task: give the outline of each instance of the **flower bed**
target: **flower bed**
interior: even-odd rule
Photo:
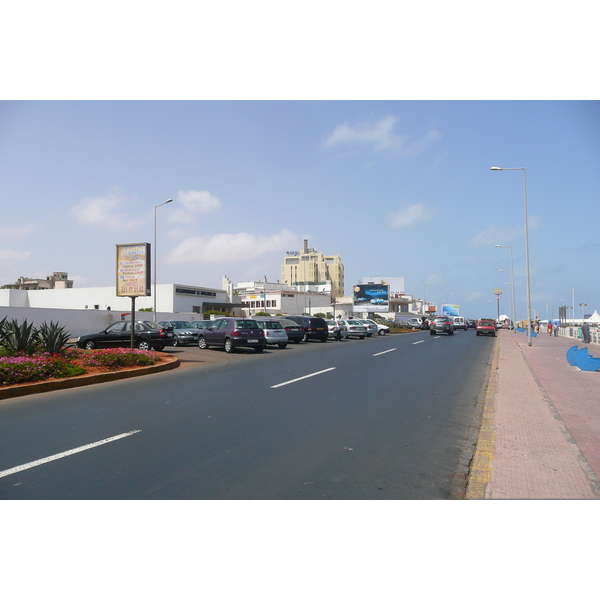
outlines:
[[[0,357],[0,387],[23,384],[51,379],[72,377],[86,374],[110,371],[115,371],[120,369],[153,365],[160,359],[155,352],[144,351],[126,348],[118,348],[103,350],[84,350],[69,348],[60,353],[39,353],[31,355],[20,354],[13,356],[6,356]]]

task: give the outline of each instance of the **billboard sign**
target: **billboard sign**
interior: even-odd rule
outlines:
[[[353,303],[356,311],[378,312],[376,311],[389,312],[389,285],[385,284],[361,284],[353,286]]]
[[[459,316],[460,311],[459,310],[459,305],[453,304],[454,305],[448,304],[443,304],[442,307],[442,315],[445,316]]]
[[[150,243],[139,243],[135,244],[116,244],[117,256],[117,296],[132,297],[151,295],[151,276]]]

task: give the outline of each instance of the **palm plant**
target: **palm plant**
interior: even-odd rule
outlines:
[[[38,342],[44,351],[50,353],[60,353],[63,348],[71,337],[64,327],[51,321],[49,325],[44,321],[37,331]]]
[[[1,344],[13,353],[23,352],[27,354],[33,354],[37,348],[38,340],[37,332],[33,326],[33,323],[29,324],[26,319],[21,325],[14,319],[5,323],[3,327],[4,331]]]

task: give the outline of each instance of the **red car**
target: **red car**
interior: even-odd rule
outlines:
[[[478,319],[476,327],[476,336],[483,335],[489,335],[496,336],[496,321],[493,319]]]

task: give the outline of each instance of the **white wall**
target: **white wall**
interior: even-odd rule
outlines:
[[[53,322],[65,327],[71,337],[77,337],[84,334],[101,331],[116,321],[120,321],[122,313],[130,313],[131,305],[130,299],[126,298],[129,302],[128,310],[120,311],[110,310],[112,311],[90,309],[86,310],[41,308],[10,307],[0,306],[0,320],[5,317],[9,320],[15,319],[19,322],[26,320],[38,327],[44,322],[48,323]],[[169,320],[202,320],[202,315],[187,313],[172,313],[158,312],[156,321]],[[153,321],[153,313],[136,311],[136,319]],[[131,319],[130,314],[125,319]]]

